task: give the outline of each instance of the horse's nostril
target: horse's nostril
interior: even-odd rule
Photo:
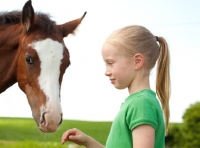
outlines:
[[[45,112],[44,112],[41,117],[40,120],[40,124],[45,124]]]
[[[59,123],[59,126],[62,122],[62,116],[61,119]]]

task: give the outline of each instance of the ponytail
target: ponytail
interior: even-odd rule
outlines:
[[[159,48],[160,52],[158,59],[157,65],[156,82],[156,92],[161,103],[165,118],[165,124],[166,133],[168,132],[169,122],[170,113],[169,104],[169,100],[171,91],[170,84],[170,67],[169,69],[170,61],[170,57],[169,53],[168,46],[164,38],[160,37],[158,37],[157,40],[159,42],[160,46]]]

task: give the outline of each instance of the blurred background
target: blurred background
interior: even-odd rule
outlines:
[[[65,120],[71,120],[99,122],[107,121],[112,122],[119,109],[121,104],[128,95],[128,90],[118,90],[113,87],[108,78],[104,75],[105,65],[101,56],[101,48],[107,36],[113,31],[127,25],[141,25],[147,28],[156,36],[161,36],[165,38],[169,46],[171,57],[171,84],[172,90],[170,104],[171,114],[170,123],[183,123],[182,117],[188,107],[200,99],[200,93],[198,93],[200,86],[200,70],[199,66],[200,60],[200,44],[199,40],[200,30],[200,8],[200,1],[196,0],[186,1],[188,0],[160,0],[162,1],[154,0],[137,1],[135,0],[83,0],[61,0],[57,1],[53,0],[32,0],[32,5],[36,12],[38,11],[48,13],[52,16],[51,18],[59,24],[81,17],[86,10],[87,14],[76,32],[76,36],[70,35],[64,39],[67,47],[70,53],[71,64],[67,70],[64,76],[61,89],[61,101],[63,112],[63,116]],[[3,121],[4,117],[9,117],[32,118],[31,110],[27,101],[25,94],[19,89],[17,84],[15,84],[0,95],[0,121]],[[0,11],[4,11],[21,10],[26,0],[20,0],[16,1],[10,0],[0,0]],[[155,91],[155,68],[151,73],[151,87]]]

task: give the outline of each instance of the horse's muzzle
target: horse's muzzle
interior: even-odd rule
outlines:
[[[47,115],[49,114],[48,112],[44,112],[40,118],[38,126],[41,131],[44,132],[48,133],[49,132],[55,132],[59,126],[62,122],[62,114],[60,114],[60,116],[55,117],[57,116]]]

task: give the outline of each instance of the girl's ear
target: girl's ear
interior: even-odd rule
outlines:
[[[137,52],[134,56],[134,66],[136,70],[140,69],[144,64],[144,56],[142,54],[138,53]]]

